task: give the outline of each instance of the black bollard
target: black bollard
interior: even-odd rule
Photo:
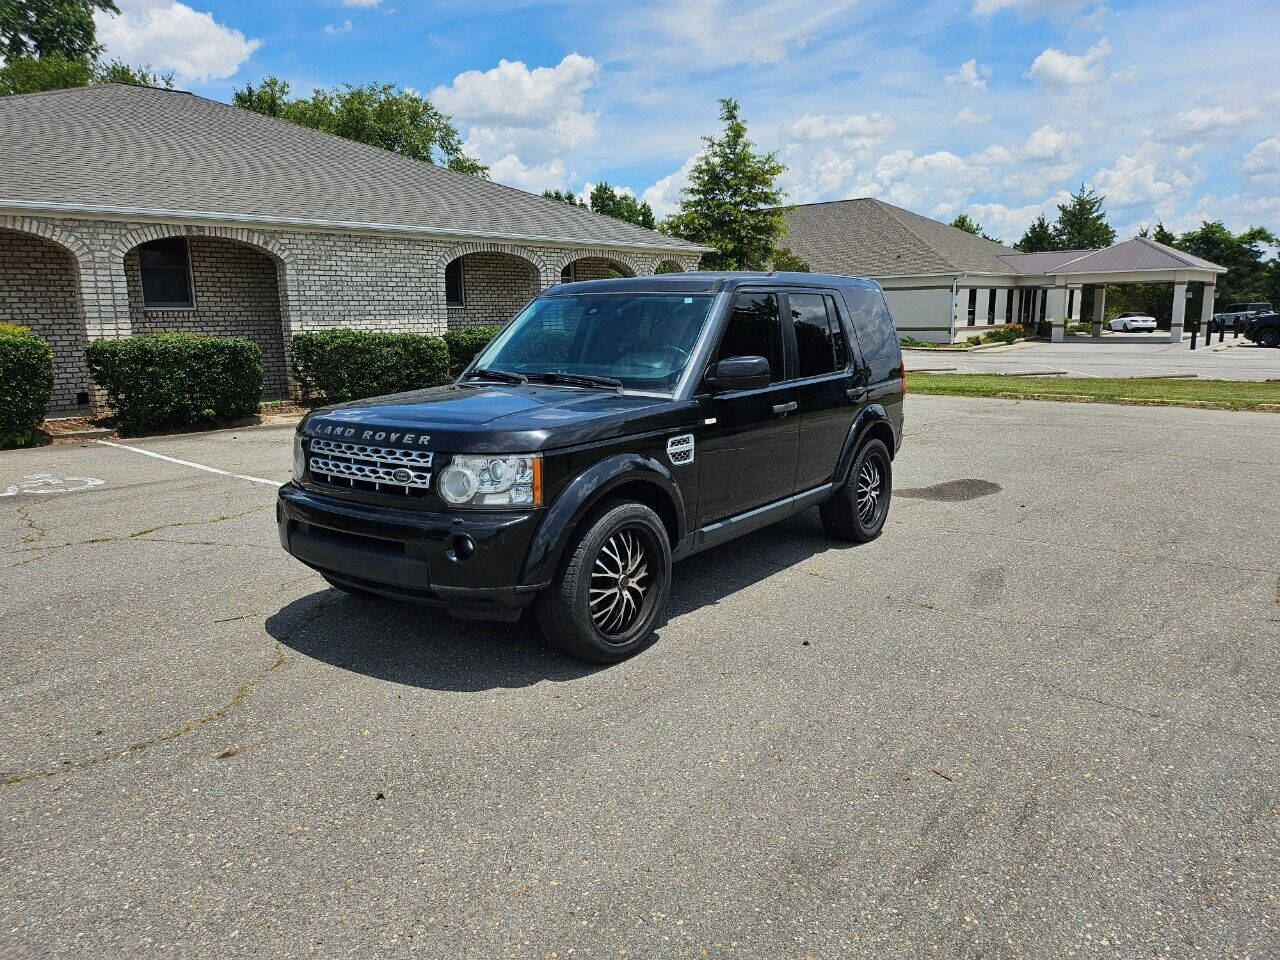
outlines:
[[[1197,323],[1193,321],[1189,326],[1191,331],[1190,344],[1190,349],[1194,351],[1197,347],[1198,335],[1199,332]]]
[[[1205,345],[1207,346],[1211,345],[1212,329],[1212,324],[1211,322],[1205,325]]]

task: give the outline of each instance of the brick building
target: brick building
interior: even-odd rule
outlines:
[[[283,395],[287,389],[289,339],[293,332],[338,326],[439,334],[451,326],[503,322],[541,289],[563,280],[695,269],[703,248],[579,208],[181,92],[114,84],[0,98],[0,320],[28,325],[54,345],[57,376],[51,410],[70,410],[87,403],[89,386],[82,353],[87,339],[174,330],[249,337],[262,346],[268,394]]]

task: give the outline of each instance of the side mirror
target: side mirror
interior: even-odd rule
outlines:
[[[742,356],[723,359],[718,362],[707,382],[714,391],[725,391],[753,389],[769,386],[771,380],[769,361],[762,356]]]

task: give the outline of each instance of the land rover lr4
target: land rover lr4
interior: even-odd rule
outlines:
[[[515,619],[532,603],[545,639],[571,656],[598,662],[616,662],[645,644],[665,613],[673,562],[817,504],[827,533],[856,543],[878,537],[889,509],[892,461],[901,442],[905,385],[899,344],[882,292],[869,280],[813,274],[678,273],[556,285],[538,296],[487,345],[452,385],[317,409],[301,421],[295,438],[293,480],[280,490],[276,517],[283,547],[340,590],[436,604],[463,618]]]

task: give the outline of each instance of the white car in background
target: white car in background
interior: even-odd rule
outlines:
[[[1123,312],[1109,322],[1109,329],[1114,332],[1154,332],[1157,328],[1157,323],[1155,318],[1147,314],[1137,311]]]

